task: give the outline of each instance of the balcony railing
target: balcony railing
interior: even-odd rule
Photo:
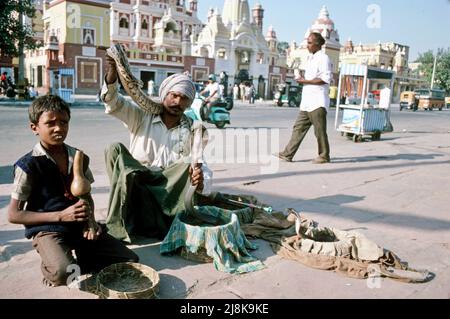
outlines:
[[[154,53],[141,53],[143,52],[139,53],[138,57],[141,59],[147,60],[158,61],[160,60],[159,55]]]
[[[167,62],[178,63],[182,63],[183,61],[182,56],[168,55],[167,56]]]

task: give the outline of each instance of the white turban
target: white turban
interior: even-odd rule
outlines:
[[[195,97],[196,89],[194,84],[188,76],[181,74],[174,74],[163,81],[159,89],[159,96],[162,102],[170,92],[174,92],[182,94],[189,98],[192,102]]]

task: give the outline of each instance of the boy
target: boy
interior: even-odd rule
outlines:
[[[94,237],[89,239],[85,231],[89,214],[94,213],[94,204],[90,193],[87,202],[75,198],[70,192],[70,186],[73,179],[72,167],[76,149],[63,143],[68,133],[70,117],[70,106],[58,96],[46,95],[35,100],[29,108],[30,127],[34,134],[39,136],[40,142],[34,147],[32,151],[21,158],[15,164],[15,175],[14,186],[8,211],[8,219],[12,223],[25,225],[25,236],[29,239],[33,238],[33,246],[41,256],[41,269],[44,276],[44,283],[50,286],[68,285],[67,280],[73,270],[69,265],[78,264],[82,273],[96,272],[113,263],[126,262],[138,262],[138,256],[119,241],[110,236],[97,225],[97,231]],[[84,170],[85,176],[92,184],[93,180],[92,174],[88,166],[89,159],[85,155]],[[76,251],[77,262],[72,255],[72,250]]]

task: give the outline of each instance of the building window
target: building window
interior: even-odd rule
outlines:
[[[221,48],[221,49],[218,50],[218,58],[222,59],[226,59],[226,49]]]
[[[193,68],[193,81],[198,82],[202,82],[207,81],[209,72],[209,68],[205,67],[206,68],[194,67]]]
[[[81,82],[84,83],[97,83],[97,63],[95,62],[81,62]]]
[[[61,75],[61,84],[60,88],[63,89],[73,89],[73,77],[72,75],[68,75],[64,74],[65,75]]]
[[[127,18],[126,17],[122,17],[120,20],[119,25],[120,28],[124,28],[128,29],[129,27],[129,23]]]
[[[41,65],[37,67],[37,87],[42,87],[43,85],[43,65],[42,67]]]
[[[209,53],[208,48],[204,47],[203,46],[200,50],[200,55],[203,57],[207,57],[205,58],[209,57]]]
[[[148,24],[145,18],[142,22],[141,27],[143,30],[147,30],[148,28]]]
[[[260,52],[257,54],[257,63],[262,64],[264,63],[264,53]]]
[[[93,29],[88,29],[84,28],[83,31],[83,44],[86,45],[95,45],[95,30]]]

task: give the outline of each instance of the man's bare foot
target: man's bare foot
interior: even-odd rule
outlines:
[[[51,281],[45,278],[42,279],[42,284],[47,287],[56,287]]]

